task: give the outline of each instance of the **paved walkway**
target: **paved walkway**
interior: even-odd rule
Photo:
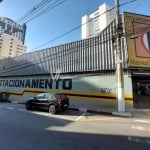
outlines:
[[[90,112],[108,115],[112,115],[113,112],[116,112],[117,114],[117,109],[112,108],[110,107],[106,107],[102,106],[102,107],[99,106],[96,108],[90,106],[90,107],[85,106],[87,107],[81,106],[77,106],[72,105],[69,109],[83,111],[87,112],[86,111]],[[137,109],[133,108],[131,109],[130,109],[125,113],[121,116],[129,117],[142,118],[144,118],[142,117],[149,119],[150,119],[150,109]],[[24,102],[12,101],[12,102],[16,103],[20,103],[24,104]]]
[[[130,117],[141,118],[145,118],[150,119],[150,109],[138,109],[132,108],[128,110],[126,111],[128,112],[122,113],[116,111],[118,110],[113,108],[107,107],[99,107],[99,109],[96,109],[95,111],[95,109],[91,107],[92,108],[88,107],[90,108],[78,107],[73,106],[69,108],[72,109],[81,111],[97,113],[101,114],[110,115],[115,115],[115,114],[119,116],[126,117]]]
[[[150,109],[131,109],[130,111],[133,115],[133,117],[139,118],[143,118],[144,117],[146,119],[150,119]]]

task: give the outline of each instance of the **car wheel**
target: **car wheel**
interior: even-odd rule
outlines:
[[[54,114],[56,113],[56,107],[54,105],[50,105],[49,108],[49,113]]]
[[[32,108],[32,107],[28,102],[26,105],[26,109],[29,110],[33,109]]]

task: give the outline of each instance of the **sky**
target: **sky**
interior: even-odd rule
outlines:
[[[81,25],[81,20],[82,16],[91,14],[92,13],[97,10],[100,5],[104,3],[112,7],[116,6],[115,5],[115,0],[66,0],[65,2],[59,5],[47,12],[31,21],[27,23],[26,22],[27,27],[26,31],[25,44],[27,47],[27,52],[30,52],[63,44],[79,40],[81,39],[81,28],[79,28],[68,34],[67,34],[56,40],[54,40],[54,39],[71,30]],[[43,0],[3,0],[0,4],[0,17],[6,17],[16,21],[19,19],[40,2]],[[150,12],[149,5],[150,1],[148,0],[138,0],[131,3],[129,3],[120,7],[120,13],[126,12],[130,12],[150,16]],[[120,0],[119,2],[120,4],[128,2],[133,0]]]

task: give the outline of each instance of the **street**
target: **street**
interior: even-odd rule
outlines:
[[[129,118],[118,117],[106,115],[95,114],[76,111],[70,110],[65,111],[55,115],[52,115],[47,112],[34,110],[30,111],[26,110],[24,104],[6,103],[0,103],[0,149],[3,150],[66,150],[100,150],[104,149],[119,150],[142,150],[140,149],[149,150],[150,148],[150,118],[137,118],[133,117]]]

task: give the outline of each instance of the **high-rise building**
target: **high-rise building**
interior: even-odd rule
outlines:
[[[112,8],[110,7],[105,3],[101,5],[100,5],[98,10],[89,15],[86,15],[82,17],[82,33],[81,38],[84,39],[92,37],[99,35],[100,32],[111,23],[112,19],[113,21],[115,17],[115,13],[114,9],[110,9]]]
[[[12,20],[7,18],[1,17],[0,18],[0,59],[3,59],[9,57],[14,57],[25,53],[26,51],[26,46],[24,45],[26,29],[26,24],[20,25],[16,23]]]
[[[25,24],[21,25],[20,25],[16,23],[12,20],[8,18],[0,17],[0,34],[6,33],[13,36],[17,37],[21,42],[22,40],[23,45],[24,44],[25,38],[26,29],[26,25]]]
[[[26,46],[22,44],[22,41],[18,40],[18,38],[14,36],[4,33],[1,35],[0,36],[0,59],[2,59],[18,56],[24,54],[26,51]]]

